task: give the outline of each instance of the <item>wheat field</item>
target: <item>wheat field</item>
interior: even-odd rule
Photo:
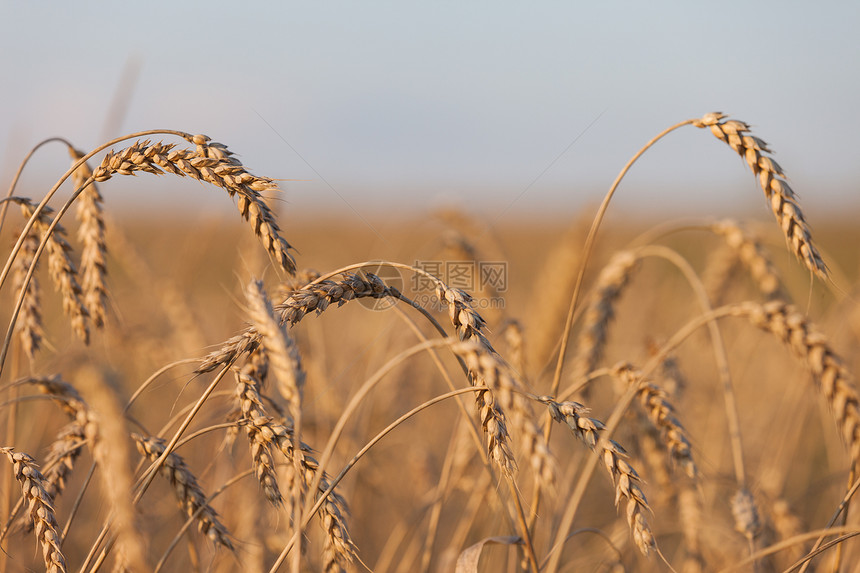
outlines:
[[[62,139],[22,156],[23,172],[32,153],[69,153],[72,165],[51,190],[28,192],[9,181],[0,230],[8,252],[0,283],[6,337],[0,356],[2,485],[0,570],[9,571],[431,571],[860,571],[853,495],[860,483],[860,412],[855,378],[859,325],[856,227],[808,219],[768,145],[740,121],[710,112],[666,129],[631,159],[593,213],[575,213],[563,224],[443,210],[416,218],[381,216],[369,226],[331,216],[294,213],[279,200],[277,182],[247,171],[227,146],[202,135],[160,131],[133,133],[85,153]],[[672,222],[627,216],[602,225],[623,176],[676,129],[697,129],[715,141],[712,153],[736,153],[765,196],[764,208],[741,221],[709,218]],[[238,207],[239,217],[199,216],[166,208],[163,217],[133,218],[110,212],[111,180],[131,174],[143,191],[151,177],[197,180]]]

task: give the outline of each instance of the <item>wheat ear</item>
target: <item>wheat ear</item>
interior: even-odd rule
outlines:
[[[492,391],[492,396],[501,406],[502,411],[511,413],[512,417],[526,444],[526,451],[537,480],[543,487],[552,488],[555,482],[555,463],[551,455],[525,395],[525,390],[510,368],[498,355],[478,342],[469,341],[452,346],[452,350],[463,359],[469,370]]]
[[[681,467],[690,478],[695,479],[698,473],[697,467],[693,459],[689,440],[686,431],[676,417],[674,408],[669,401],[668,394],[651,381],[645,379],[641,371],[627,363],[621,363],[614,366],[611,370],[611,374],[626,385],[637,387],[637,396],[643,409],[651,422],[660,432],[663,442],[673,461]]]
[[[50,275],[56,287],[61,293],[65,313],[70,316],[72,327],[77,336],[86,343],[89,341],[89,330],[87,322],[89,313],[83,301],[83,294],[78,279],[78,272],[70,256],[72,249],[65,237],[65,230],[61,225],[57,225],[54,230],[47,238],[46,248],[48,252],[48,262]],[[46,233],[52,221],[52,210],[46,206],[41,210],[33,228],[38,232]],[[35,206],[28,199],[22,199],[20,205],[24,216],[30,218],[35,211]]]
[[[581,332],[579,336],[574,363],[574,377],[579,378],[585,376],[594,369],[602,358],[606,344],[608,329],[614,316],[614,308],[617,301],[637,267],[639,260],[636,254],[630,251],[622,251],[613,256],[600,273],[587,306]]]
[[[755,325],[764,330],[772,333],[789,346],[795,355],[805,362],[832,409],[843,438],[848,446],[855,461],[860,460],[860,400],[854,379],[828,341],[803,314],[787,303],[780,301],[772,301],[762,305],[754,303],[745,303],[737,307],[733,314],[745,316]]]
[[[76,188],[88,185],[79,197],[77,216],[79,221],[78,236],[82,243],[81,258],[81,272],[84,301],[95,327],[100,328],[104,326],[107,291],[105,280],[107,274],[106,263],[107,245],[105,235],[105,222],[102,196],[96,184],[89,180],[94,174],[85,161],[72,173],[72,179]],[[84,157],[84,153],[69,146],[69,153],[74,164]]]
[[[587,417],[588,411],[582,404],[570,401],[558,402],[546,395],[538,400],[547,406],[551,418],[557,422],[566,424],[577,438],[581,439],[590,449],[600,456],[615,487],[615,501],[616,507],[622,498],[627,499],[627,520],[634,542],[642,554],[647,556],[652,550],[656,549],[656,543],[645,515],[650,509],[646,498],[639,485],[640,479],[636,471],[626,460],[626,452],[615,440],[608,440],[602,451],[597,451],[596,447],[600,441],[600,433],[605,427],[601,421]]]
[[[297,290],[293,290],[283,302],[273,307],[280,315],[280,322],[294,325],[311,312],[320,314],[333,304],[339,307],[351,300],[363,298],[399,297],[399,291],[385,285],[381,279],[369,273],[365,278],[346,273],[341,281],[324,280]],[[261,334],[253,325],[227,341],[219,348],[203,358],[196,371],[200,373],[211,371],[234,360],[241,355],[252,352],[261,344]]]
[[[289,469],[295,467],[297,462],[301,469],[300,478],[304,488],[310,487],[319,471],[318,462],[309,455],[311,449],[303,443],[297,453],[294,447],[294,438],[291,429],[274,421],[265,410],[259,392],[259,365],[251,361],[237,375],[237,393],[244,422],[252,447],[252,458],[255,449],[264,450],[269,457],[271,450],[280,450],[288,462]],[[320,518],[324,531],[324,547],[323,554],[326,571],[334,570],[353,560],[357,550],[351,539],[345,517],[348,513],[346,502],[336,491],[331,491],[320,509]],[[258,477],[264,476],[265,480],[260,479],[267,497],[271,502],[276,494],[281,502],[274,471],[256,466]],[[323,493],[329,489],[331,479],[323,471],[318,486],[318,492]]]
[[[219,520],[216,512],[207,502],[207,497],[182,457],[174,452],[170,452],[161,468],[161,472],[173,487],[178,501],[188,517],[196,516],[199,531],[206,535],[213,543],[233,550],[233,546],[229,538],[229,532]],[[165,440],[154,437],[147,437],[132,432],[131,437],[136,443],[138,451],[152,461],[157,460],[165,451]]]
[[[746,537],[751,544],[757,536],[761,528],[761,522],[757,506],[751,493],[745,489],[741,489],[736,492],[731,501],[731,509],[735,524],[735,529]]]
[[[184,139],[196,145],[196,149],[176,148],[174,144],[154,143],[140,141],[117,152],[109,152],[93,173],[94,182],[108,181],[114,174],[132,175],[139,171],[156,174],[169,173],[180,176],[187,176],[224,188],[231,197],[237,197],[237,206],[242,217],[248,221],[268,252],[285,272],[292,275],[295,271],[295,263],[289,251],[291,247],[281,235],[274,215],[263,199],[262,193],[278,189],[273,179],[255,176],[249,173],[224,145],[210,140],[208,136],[183,134]]]
[[[45,478],[38,470],[34,459],[25,453],[15,452],[10,447],[1,447],[0,452],[5,454],[10,463],[12,463],[15,476],[21,486],[23,495],[27,502],[30,516],[35,526],[35,534],[41,546],[47,573],[62,573],[66,571],[66,565],[64,556],[61,550],[61,541],[58,524],[55,517],[52,498],[45,488]]]
[[[275,312],[261,282],[253,280],[246,290],[251,322],[262,338],[262,345],[268,357],[270,372],[274,374],[278,382],[278,388],[282,396],[287,401],[289,411],[294,423],[300,419],[302,394],[305,380],[305,373],[302,367],[301,358],[296,343],[275,316]]]
[[[34,274],[30,281],[23,299],[21,310],[16,326],[23,349],[29,358],[33,359],[40,347],[44,332],[42,326],[41,301],[41,291],[38,280]],[[38,248],[39,238],[31,231],[24,240],[19,254],[12,266],[15,289],[19,294],[24,283],[29,267],[33,261],[35,253]]]
[[[785,180],[785,175],[778,163],[766,154],[771,152],[764,141],[750,134],[748,124],[737,120],[727,120],[725,115],[719,112],[707,113],[692,125],[701,128],[708,127],[716,137],[726,143],[745,160],[758,179],[760,185],[770,203],[771,209],[779,224],[790,248],[801,262],[813,273],[822,278],[828,278],[828,269],[812,240],[811,233],[797,202],[797,196]]]
[[[768,299],[781,298],[786,298],[782,290],[782,282],[778,272],[771,262],[758,240],[743,229],[733,220],[723,220],[709,226],[713,232],[723,238],[728,246],[736,253],[742,263],[748,270],[761,293]]]
[[[271,420],[267,416],[259,394],[259,385],[262,378],[258,364],[249,363],[236,373],[236,394],[240,404],[241,420],[251,422],[243,424],[250,443],[252,462],[256,476],[264,495],[269,502],[276,506],[281,504],[283,500],[278,484],[274,461],[272,454],[274,432],[268,428],[268,424]]]

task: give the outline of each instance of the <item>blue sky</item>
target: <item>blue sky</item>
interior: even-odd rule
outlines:
[[[3,113],[0,117],[0,173],[6,182],[31,145],[58,134],[87,149],[122,133],[161,127],[205,133],[233,148],[253,173],[285,180],[284,208],[295,214],[325,208],[367,218],[390,207],[423,212],[451,204],[491,216],[520,213],[575,217],[578,208],[596,204],[627,159],[654,134],[679,121],[719,109],[754,125],[754,133],[769,142],[800,196],[809,219],[847,206],[859,213],[860,93],[860,2],[751,2],[315,2],[253,2],[44,3],[3,1],[0,41]],[[673,135],[641,160],[619,192],[618,209],[666,209],[685,214],[754,212],[767,217],[763,196],[741,160],[708,133],[688,127]],[[108,203],[157,206],[168,200],[229,210],[227,199],[192,182],[143,177],[112,183],[104,189]],[[24,180],[33,190],[52,183],[66,168],[68,160],[60,148],[44,148]],[[127,98],[116,96],[123,84],[129,89]]]

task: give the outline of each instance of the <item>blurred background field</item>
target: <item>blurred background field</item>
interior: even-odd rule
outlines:
[[[244,287],[252,277],[263,278],[275,299],[280,277],[253,236],[236,217],[189,213],[187,217],[112,217],[108,228],[110,301],[106,331],[95,333],[89,349],[74,340],[44,276],[47,349],[29,366],[19,351],[10,358],[12,375],[63,373],[75,382],[87,366],[101,368],[124,402],[154,371],[174,361],[202,356],[244,328]],[[298,266],[325,273],[357,262],[387,260],[411,264],[490,261],[506,263],[504,292],[473,291],[493,345],[518,368],[534,394],[548,393],[555,344],[560,334],[590,213],[571,214],[570,220],[517,218],[491,221],[479,214],[449,208],[418,217],[383,217],[367,220],[303,214],[283,205],[281,229],[295,247]],[[462,448],[462,417],[449,401],[417,415],[379,443],[347,476],[340,488],[351,508],[351,531],[363,562],[373,571],[451,570],[453,560],[466,546],[491,536],[515,534],[501,507],[510,494],[488,479],[470,447]],[[822,528],[844,492],[848,459],[822,398],[803,367],[780,342],[737,319],[722,320],[739,405],[750,488],[762,512],[761,546],[779,539],[778,521],[788,511],[799,531]],[[401,303],[384,311],[358,301],[304,320],[291,330],[299,344],[307,373],[302,440],[321,449],[345,404],[363,382],[399,352],[418,342],[407,321],[415,321],[427,337],[434,333]],[[747,550],[744,538],[734,531],[729,504],[734,485],[723,400],[707,336],[704,329],[682,345],[675,356],[686,383],[673,396],[677,416],[687,428],[701,473],[699,537],[709,569],[739,561]],[[781,235],[764,212],[747,222],[761,236],[795,303],[809,314],[853,369],[857,369],[860,316],[856,302],[860,229],[844,220],[812,220],[817,239],[833,271],[835,286],[813,281],[785,249]],[[653,345],[662,343],[700,310],[680,273],[662,260],[646,260],[618,301],[603,366],[623,360],[642,365]],[[235,559],[192,536],[170,558],[167,570],[182,570],[195,563],[204,570],[265,570],[286,542],[285,516],[267,508],[249,477],[213,503],[236,538]],[[641,558],[631,543],[623,515],[613,507],[614,489],[605,474],[598,473],[576,519],[578,534],[567,544],[565,570],[603,570],[622,564],[630,570],[663,570],[659,561]],[[338,468],[378,431],[409,409],[447,389],[428,356],[420,355],[399,365],[351,418],[330,470]],[[681,476],[650,462],[633,419],[614,436],[629,451],[653,510],[652,524],[664,554],[679,569],[687,555],[679,513]],[[154,434],[185,406],[194,402],[212,375],[193,376],[187,363],[171,369],[144,392],[130,412],[132,424]],[[229,446],[224,429],[204,435],[180,451],[210,492],[250,466],[242,436]],[[535,535],[535,546],[546,553],[557,515],[591,453],[563,427],[555,427],[551,448],[561,464],[557,496],[549,496]],[[20,403],[13,432],[15,448],[38,455],[64,422],[55,405],[43,401]],[[616,214],[601,233],[586,283],[587,288],[611,255],[653,228],[672,229],[671,223]],[[141,525],[158,555],[183,523],[162,483],[140,508]],[[659,241],[686,257],[705,281],[712,255],[722,248],[721,240],[699,229],[667,233]],[[105,514],[94,485],[64,547],[70,563],[80,562]],[[587,402],[595,418],[607,420],[618,396],[613,382],[604,376],[592,383]],[[226,421],[231,410],[231,385],[227,381],[190,430]],[[513,570],[518,560],[511,549],[486,548],[481,571]],[[720,296],[726,302],[760,298],[750,280],[740,271]],[[522,361],[504,334],[511,319],[522,327]],[[318,567],[318,526],[309,527],[308,568]],[[417,295],[410,275],[379,272],[411,296]],[[433,544],[425,549],[434,502],[440,502]],[[522,492],[531,491],[528,462],[521,461]],[[76,469],[67,490],[76,493],[86,474]],[[58,501],[58,513],[67,512],[75,493]],[[769,567],[785,566],[793,558],[781,553]],[[6,547],[30,546],[19,532]],[[444,324],[446,310],[435,305],[434,312]],[[10,243],[13,226],[7,221],[5,242]],[[10,572],[23,564],[7,557]],[[561,388],[575,383],[568,371]]]

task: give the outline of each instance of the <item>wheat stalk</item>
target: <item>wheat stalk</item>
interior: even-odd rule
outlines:
[[[34,459],[25,453],[15,452],[9,447],[0,447],[0,453],[4,454],[12,465],[16,478],[21,486],[23,495],[28,504],[29,515],[35,525],[35,534],[42,548],[43,559],[48,573],[62,573],[66,571],[65,558],[61,549],[61,539],[57,522],[54,513],[53,500],[45,487],[45,478],[38,470]]]
[[[753,172],[770,203],[771,208],[784,234],[788,245],[802,263],[813,273],[823,278],[829,277],[827,267],[812,240],[811,233],[797,202],[797,196],[785,180],[785,175],[778,163],[766,154],[771,152],[766,143],[757,137],[750,134],[748,124],[737,120],[726,120],[725,115],[719,112],[705,114],[701,119],[695,121],[693,125],[700,128],[708,127],[716,137],[726,143],[736,152],[743,157]]]

